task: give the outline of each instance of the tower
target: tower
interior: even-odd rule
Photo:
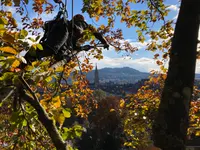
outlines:
[[[100,88],[99,87],[99,75],[97,67],[97,64],[96,64],[94,78],[94,84],[96,89]]]

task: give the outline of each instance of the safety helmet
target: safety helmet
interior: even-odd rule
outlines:
[[[77,20],[84,21],[85,20],[83,15],[79,14],[75,15],[73,18],[75,19],[73,20]]]

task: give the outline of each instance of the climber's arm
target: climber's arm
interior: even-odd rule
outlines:
[[[105,46],[103,47],[108,49],[109,47],[107,40],[105,39],[101,33],[97,32],[97,31],[92,25],[88,25],[89,29],[93,32],[93,34],[101,43],[105,45]]]

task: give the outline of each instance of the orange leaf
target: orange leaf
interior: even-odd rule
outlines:
[[[15,60],[12,64],[12,67],[15,68],[19,66],[20,65],[20,61],[16,59]]]
[[[96,16],[95,19],[97,22],[99,20],[99,16]]]
[[[0,50],[4,52],[13,54],[17,54],[17,51],[11,47],[7,46],[8,47],[4,47],[0,48]]]

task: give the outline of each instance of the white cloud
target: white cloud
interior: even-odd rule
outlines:
[[[136,41],[133,39],[127,39],[125,40],[118,40],[118,42],[122,43],[127,42],[133,46],[133,47],[137,47],[139,49],[145,48],[149,41],[144,41],[143,43]]]
[[[179,7],[176,5],[171,5],[167,8],[170,10],[175,11],[179,11]]]
[[[159,70],[159,67],[154,60],[150,58],[144,57],[137,59],[133,59],[129,57],[112,58],[108,57],[104,57],[103,59],[99,61],[97,59],[93,59],[90,61],[94,64],[98,63],[98,68],[102,68],[109,67],[113,68],[117,67],[115,68],[126,67],[130,67],[138,70],[144,72],[148,72],[152,70]]]
[[[144,43],[138,42],[130,42],[131,45],[138,48],[138,49],[142,49],[145,48],[148,43],[149,42],[142,42]]]

